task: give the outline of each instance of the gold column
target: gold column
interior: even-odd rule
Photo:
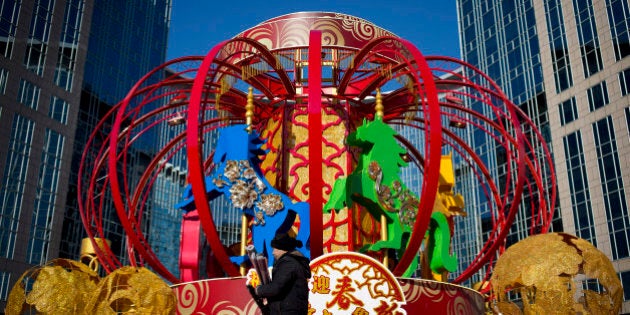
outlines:
[[[382,103],[382,95],[379,89],[377,87],[376,92],[375,117],[375,119],[382,120],[384,115],[384,107]],[[387,222],[385,215],[381,215],[380,219],[381,231],[380,235],[382,241],[386,241],[388,239]],[[389,256],[388,258],[389,251],[385,247],[383,255],[383,265],[388,267]]]
[[[252,123],[253,123],[254,108],[253,99],[253,89],[250,85],[249,89],[248,87],[247,102],[245,107],[246,111],[245,115],[246,117],[247,131],[251,133],[253,129]],[[242,214],[241,221],[241,242],[240,255],[243,256],[246,254],[247,240],[247,216],[244,214]],[[242,275],[246,275],[245,261],[240,267],[240,271]]]

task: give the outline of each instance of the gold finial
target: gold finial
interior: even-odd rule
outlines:
[[[250,85],[249,89],[248,87],[247,102],[245,107],[246,111],[245,115],[246,117],[247,131],[251,132],[253,128],[252,125],[254,112],[253,95],[253,89]]]
[[[81,243],[80,254],[80,261],[87,265],[90,269],[97,272],[99,268],[98,258],[97,260],[96,250],[90,238],[83,238]],[[94,241],[101,251],[104,251],[105,246],[110,247],[111,245],[111,241],[106,239],[100,238],[94,238]]]
[[[378,119],[382,120],[383,116],[384,107],[382,103],[382,96],[380,91],[381,90],[377,88],[376,91],[376,97],[375,114],[375,118]]]

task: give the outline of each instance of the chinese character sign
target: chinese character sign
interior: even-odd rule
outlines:
[[[313,275],[310,281],[309,315],[339,315],[343,314],[356,315],[378,314],[399,315],[408,314],[402,307],[405,303],[405,298],[402,290],[398,282],[388,269],[379,262],[368,256],[351,252],[326,254],[317,258],[310,263]]]

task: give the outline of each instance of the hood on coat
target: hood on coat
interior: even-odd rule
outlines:
[[[286,254],[288,254],[295,259],[296,259],[304,269],[306,272],[306,277],[309,278],[311,277],[310,260],[306,257],[300,252],[296,250]]]

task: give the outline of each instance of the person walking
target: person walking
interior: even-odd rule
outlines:
[[[271,283],[260,285],[256,288],[256,294],[267,299],[269,314],[274,315],[280,314],[285,315],[308,315],[308,299],[309,295],[308,280],[311,276],[311,272],[308,258],[295,249],[299,247],[303,246],[302,242],[293,238],[287,234],[277,234],[271,242],[272,252],[275,259],[273,266]]]

